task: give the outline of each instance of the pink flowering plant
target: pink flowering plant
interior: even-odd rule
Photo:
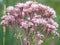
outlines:
[[[58,25],[54,20],[54,19],[56,16],[56,14],[53,8],[50,8],[50,7],[37,2],[29,1],[25,2],[27,3],[19,3],[14,6],[16,7],[10,6],[7,8],[7,15],[4,15],[2,18],[1,25],[6,26],[8,26],[11,30],[13,33],[15,38],[20,40],[24,40],[19,43],[22,43],[18,45],[43,45],[44,41],[48,38],[48,35],[53,35],[50,37],[55,37],[55,36],[59,37],[59,33],[56,31],[58,27]],[[22,38],[24,39],[21,39]]]

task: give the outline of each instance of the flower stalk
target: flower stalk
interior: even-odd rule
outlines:
[[[5,36],[6,28],[7,27],[3,26],[3,34],[4,32],[3,37],[4,35],[3,40],[3,45],[5,45]],[[6,15],[6,5],[4,3],[4,7],[3,14]]]

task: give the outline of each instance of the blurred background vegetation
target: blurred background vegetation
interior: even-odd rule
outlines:
[[[60,33],[60,0],[35,0],[38,2],[49,6],[53,8],[54,8],[54,9],[56,12],[57,18],[56,16],[55,21],[57,21],[59,25],[59,27],[57,31]],[[6,28],[5,34],[3,28],[4,27],[0,26],[0,45],[13,45],[14,41],[16,42],[13,36],[13,35],[9,30],[9,28]],[[13,5],[11,6],[14,6],[16,3],[21,2],[25,2],[29,0],[0,0],[0,22],[1,20],[1,16],[3,16],[4,6],[5,3],[6,7],[9,6]],[[60,45],[60,38],[56,38],[54,39],[55,45]],[[47,39],[47,40],[44,45],[49,45],[49,44],[51,40],[52,39]],[[5,39],[5,40],[2,39],[6,38]]]

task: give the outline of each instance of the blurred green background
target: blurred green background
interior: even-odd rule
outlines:
[[[53,8],[54,8],[54,9],[56,12],[57,18],[56,16],[55,20],[59,25],[58,31],[60,34],[60,0],[37,0],[37,2],[47,5]],[[4,34],[3,28],[4,27],[0,26],[0,45],[13,45],[14,41],[16,42],[14,39],[13,35],[9,30],[9,28],[6,28],[6,32]],[[30,0],[0,0],[0,22],[1,20],[1,16],[3,16],[3,5],[6,4],[6,7],[12,5],[13,7],[16,3],[21,2],[25,2]],[[60,45],[60,38],[56,38],[54,39],[55,45]],[[49,44],[51,40],[52,39],[48,39],[45,43],[44,45],[49,45]],[[2,37],[5,37],[5,40],[3,40],[4,38]]]

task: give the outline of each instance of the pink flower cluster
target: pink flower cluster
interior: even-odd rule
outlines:
[[[44,32],[45,31],[46,31],[50,34],[51,33],[55,35],[59,35],[56,31],[58,27],[58,24],[53,20],[56,16],[54,9],[49,7],[50,6],[47,6],[37,2],[28,1],[25,3],[19,3],[16,5],[14,6],[16,7],[10,6],[7,8],[7,15],[3,16],[2,19],[3,19],[1,23],[3,25],[11,25],[15,23],[16,24],[27,30],[32,28],[35,29],[33,30],[37,32],[36,33],[37,37],[44,36],[42,35],[39,33],[38,34],[39,29],[38,31],[38,26],[42,26]]]

